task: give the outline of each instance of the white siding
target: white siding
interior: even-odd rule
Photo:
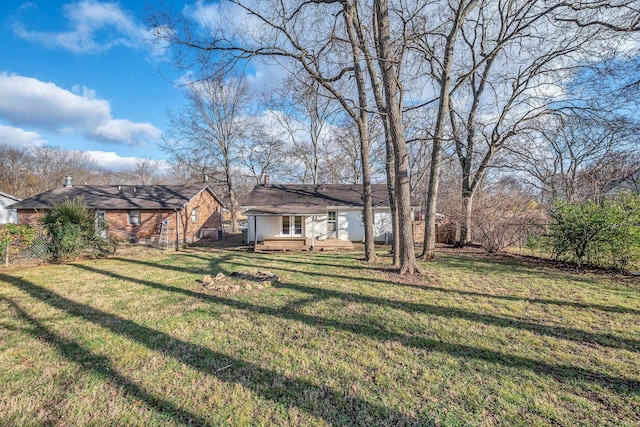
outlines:
[[[257,225],[258,234],[257,239],[259,241],[263,240],[265,236],[267,237],[276,236],[280,234],[279,225],[279,217],[275,216],[253,216],[251,215],[247,217],[248,237],[249,242],[255,242],[255,230],[254,225]]]
[[[386,242],[387,236],[387,232],[390,240],[392,234],[392,219],[390,209],[385,209],[381,210],[377,209],[374,212],[374,240],[377,242]]]
[[[340,239],[349,240],[356,242],[360,242],[364,241],[364,224],[362,218],[362,210],[358,209],[339,211],[339,227]],[[390,209],[374,209],[374,240],[377,242],[385,242],[386,236],[387,232],[390,238],[392,231],[392,223]]]
[[[327,227],[326,225],[327,215],[315,215],[313,216],[305,217],[305,237],[310,238],[321,240],[325,239],[327,236]]]
[[[345,240],[350,240],[356,242],[360,242],[364,240],[364,228],[362,220],[362,209],[353,209],[351,210],[347,210],[339,211],[338,222],[339,238]]]
[[[356,209],[342,210],[336,209],[327,209],[330,210],[337,210],[337,237],[342,240],[350,240],[356,242],[362,242],[364,239],[364,226],[362,220],[362,209]],[[258,232],[257,240],[262,241],[264,237],[277,236],[281,235],[280,224],[280,217],[276,216],[247,216],[248,238],[248,243],[255,242],[254,218],[256,219]],[[327,215],[321,215],[309,216],[303,217],[304,221],[303,232],[305,237],[314,239],[323,240],[328,237],[327,228]],[[374,212],[374,240],[378,242],[385,242],[387,232],[391,237],[392,229],[390,209],[376,209]]]
[[[0,195],[0,224],[9,223],[18,223],[17,212],[12,209],[10,210],[5,207],[16,202],[16,200]]]

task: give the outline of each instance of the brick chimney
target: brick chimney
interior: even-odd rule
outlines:
[[[264,175],[264,186],[266,187],[270,187],[270,176],[268,175]]]

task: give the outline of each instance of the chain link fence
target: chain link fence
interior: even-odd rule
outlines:
[[[47,237],[43,232],[39,232],[38,234],[28,247],[17,252],[13,252],[10,246],[3,250],[0,248],[0,256],[5,266],[29,264],[36,264],[46,262],[50,257],[50,253],[48,247],[48,241]]]

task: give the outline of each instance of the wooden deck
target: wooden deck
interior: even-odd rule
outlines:
[[[340,240],[336,238],[329,238],[331,239],[319,240],[314,241],[314,250],[321,251],[347,250],[353,250],[354,246],[352,242],[347,240]]]
[[[255,244],[254,251],[263,253],[268,252],[294,252],[309,251],[313,250],[317,251],[350,250],[354,249],[352,242],[335,239],[317,240],[301,237],[265,237],[263,242]]]
[[[256,243],[254,250],[256,252],[275,252],[298,251],[307,251],[311,249],[311,240],[303,237],[265,237],[262,243]]]

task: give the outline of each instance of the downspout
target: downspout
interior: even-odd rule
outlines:
[[[174,209],[175,211],[176,231],[175,250],[178,251],[179,249],[179,211],[178,209]]]

